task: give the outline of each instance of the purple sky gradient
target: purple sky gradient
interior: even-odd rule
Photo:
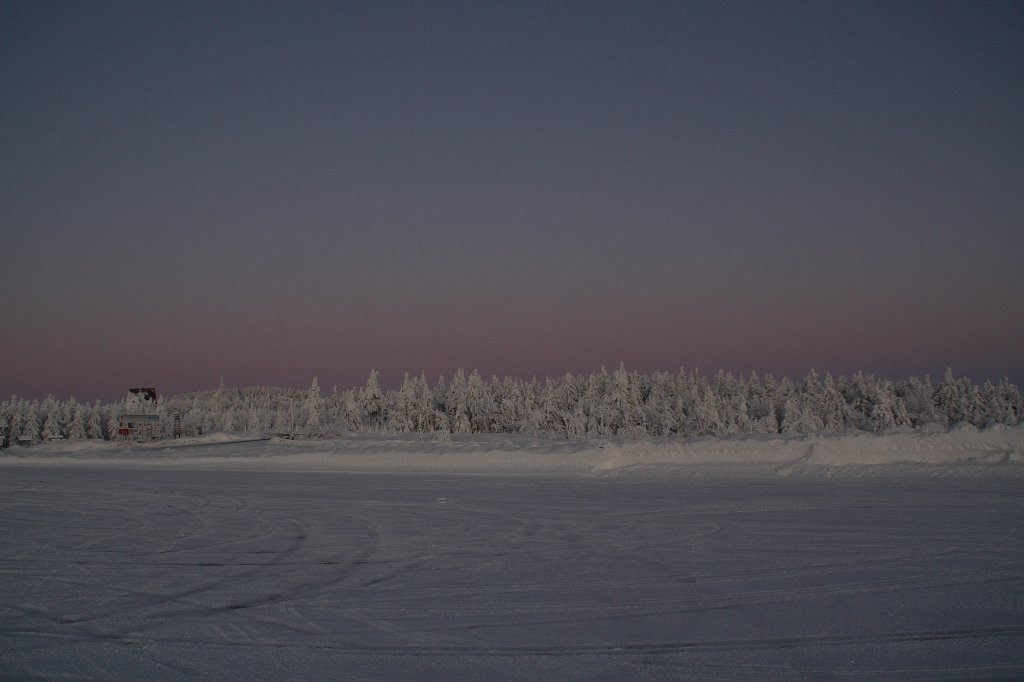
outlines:
[[[112,400],[134,384],[176,393],[228,385],[359,386],[374,367],[394,386],[405,371],[450,376],[456,368],[537,378],[625,365],[641,371],[692,369],[802,377],[809,368],[847,374],[860,369],[894,378],[953,370],[976,380],[1024,376],[1024,3],[647,2],[201,2],[55,3],[6,1],[0,7],[0,223],[2,227],[0,395]]]

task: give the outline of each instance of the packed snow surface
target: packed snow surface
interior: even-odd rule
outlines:
[[[109,442],[100,440],[58,441],[28,449],[12,448],[0,453],[0,465],[102,465],[189,468],[232,468],[313,471],[325,470],[478,473],[613,473],[656,468],[686,475],[714,472],[791,474],[798,473],[852,474],[909,472],[930,475],[972,475],[976,473],[1013,476],[1024,470],[1024,424],[1013,428],[998,424],[982,430],[964,422],[951,429],[896,430],[881,434],[857,431],[803,435],[741,436],[730,438],[664,438],[640,440],[604,439],[572,441],[487,434],[458,435],[435,441],[416,434],[351,434],[334,438],[299,440],[222,433],[146,444]]]
[[[141,446],[67,442],[3,453],[0,473],[0,677],[20,679],[681,679],[1005,679],[1024,678],[1024,503],[1020,428],[760,439],[575,443],[540,440],[468,437],[438,442],[395,436],[309,441],[239,441],[237,436]]]

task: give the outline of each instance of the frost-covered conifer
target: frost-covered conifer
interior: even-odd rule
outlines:
[[[42,439],[39,420],[37,403],[33,401],[28,406],[24,413],[21,432],[21,437],[28,437],[32,443],[39,443]]]
[[[1008,424],[1017,425],[1024,416],[1024,394],[1013,384],[1008,379],[1004,377],[1001,381],[998,387],[999,392],[1008,407],[1008,413],[1011,420]]]
[[[89,407],[88,414],[86,420],[86,437],[90,439],[103,439],[104,435],[103,431],[101,413],[101,407],[98,400],[93,405]]]
[[[982,426],[988,421],[989,417],[987,406],[977,386],[970,385],[965,392],[964,406],[967,418],[976,426]]]
[[[501,399],[497,414],[497,424],[501,433],[519,433],[522,427],[524,404],[525,402],[519,382],[506,378],[503,387]]]
[[[607,418],[615,433],[628,437],[632,434],[646,431],[643,421],[640,395],[636,380],[625,370],[624,363],[620,362],[619,367],[613,372],[608,396],[605,402]]]
[[[65,404],[64,411],[65,437],[69,439],[74,439],[78,440],[86,438],[86,431],[83,419],[82,408],[72,396]]]
[[[785,399],[783,410],[783,419],[781,425],[781,432],[787,434],[801,433],[803,424],[802,411],[797,400],[791,395]]]
[[[586,428],[587,420],[581,405],[578,402],[572,411],[566,412],[562,415],[564,422],[565,433],[567,439],[576,440],[580,440],[586,438]]]
[[[108,405],[107,422],[107,438],[112,440],[117,438],[120,425],[120,417],[123,411],[123,405],[120,401],[116,401]]]
[[[990,381],[986,381],[982,390],[983,398],[986,403],[986,409],[990,419],[994,423],[1009,425],[1016,425],[1017,421],[1013,404],[1010,398],[1010,392],[1004,389],[1007,382],[1004,378],[1003,382],[998,386],[993,385]]]
[[[415,393],[416,403],[414,428],[421,433],[431,433],[435,431],[447,430],[446,420],[442,423],[439,416],[444,414],[437,406],[434,395],[426,379],[425,373],[421,372],[415,383]]]
[[[587,431],[589,436],[603,436],[609,434],[608,424],[609,418],[607,407],[603,398],[607,394],[610,381],[606,368],[602,365],[599,372],[590,374],[586,380],[582,401],[583,401],[584,412],[587,418]]]
[[[313,434],[320,434],[322,429],[321,420],[321,415],[323,408],[323,398],[318,384],[318,380],[315,376],[308,391],[305,403],[305,427],[308,433]]]
[[[221,420],[220,431],[229,432],[235,430],[235,413],[234,408],[229,406],[221,414]]]
[[[372,370],[360,397],[360,406],[362,413],[362,420],[369,429],[380,430],[385,427],[385,406],[384,397],[378,382],[378,374],[376,370]]]
[[[244,431],[249,434],[256,434],[264,431],[264,427],[259,412],[255,406],[256,405],[251,405],[245,412],[245,419],[243,427]]]
[[[541,426],[542,431],[555,437],[566,438],[565,416],[565,410],[560,407],[558,386],[554,380],[548,379],[541,390],[539,398],[543,414]]]
[[[659,436],[666,436],[671,434],[676,425],[676,417],[672,409],[674,403],[673,388],[674,384],[672,375],[664,373],[657,373],[651,378],[650,387],[641,409],[646,429],[650,435]]]
[[[847,401],[851,407],[856,428],[869,431],[874,430],[873,408],[877,398],[877,394],[870,379],[863,372],[856,372],[847,390]]]
[[[750,417],[746,394],[744,389],[741,386],[736,395],[731,406],[730,425],[730,432],[738,434],[747,434],[754,431],[754,425]]]
[[[725,430],[718,402],[718,394],[711,387],[706,377],[702,376],[697,379],[696,386],[696,397],[694,418],[692,422],[692,435],[699,436],[722,436]]]
[[[681,436],[693,436],[695,432],[695,425],[697,417],[697,393],[694,384],[689,378],[681,377],[676,392],[673,403],[673,413],[675,417],[675,424],[674,431]]]
[[[449,386],[446,410],[451,431],[456,434],[469,433],[472,428],[467,403],[467,386],[463,369],[457,369]]]
[[[768,432],[768,419],[769,413],[774,413],[774,404],[767,394],[763,383],[759,379],[755,371],[750,377],[747,383],[747,395],[748,411],[753,427],[754,432]]]
[[[848,424],[848,406],[835,384],[831,374],[826,373],[826,375],[819,400],[819,406],[817,410],[822,422],[822,428],[828,431],[839,432],[844,431]]]
[[[897,396],[901,398],[910,421],[910,425],[914,427],[944,421],[935,410],[935,389],[929,381],[923,381],[915,377],[911,377],[896,388]]]
[[[817,372],[812,368],[805,377],[801,388],[803,395],[813,399],[815,399],[821,395],[823,388]]]
[[[0,431],[3,431],[5,437],[10,437],[11,423],[11,411],[9,401],[3,401],[0,405]],[[1,447],[4,444],[0,444]]]
[[[389,428],[402,432],[410,432],[415,431],[416,413],[418,406],[415,386],[407,371],[395,399],[395,408],[389,412]]]
[[[938,413],[946,425],[951,425],[970,416],[966,402],[962,384],[954,378],[951,368],[947,368],[943,382],[939,387],[936,396],[936,407]]]
[[[61,438],[64,436],[60,418],[60,408],[58,403],[50,396],[44,401],[42,410],[44,416],[41,433],[42,440],[49,440]]]
[[[520,433],[531,436],[535,436],[544,434],[543,426],[544,422],[544,410],[539,397],[541,390],[536,379],[522,386],[523,402],[523,419],[520,428]]]
[[[912,421],[906,409],[904,401],[901,398],[897,397],[893,399],[893,410],[896,426],[901,427],[912,426]]]
[[[775,405],[773,399],[769,397],[767,399],[765,415],[757,421],[758,431],[764,433],[775,434],[780,432],[780,426],[777,418]]]
[[[9,442],[13,444],[17,442],[18,438],[22,435],[24,426],[24,410],[23,401],[12,394],[8,414],[9,436]]]
[[[488,386],[483,380],[477,370],[473,370],[467,381],[466,406],[472,432],[479,433],[491,432],[495,407]]]
[[[892,394],[883,386],[876,382],[870,390],[872,395],[868,401],[870,405],[868,416],[868,424],[873,431],[878,432],[889,430],[896,426],[896,421]]]
[[[337,430],[344,431],[358,431],[362,426],[362,417],[356,390],[349,389],[342,392],[340,402],[341,403],[339,416],[340,422],[336,427]]]

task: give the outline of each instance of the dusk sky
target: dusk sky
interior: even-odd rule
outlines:
[[[315,375],[325,390],[362,385],[373,367],[391,387],[407,372],[450,377],[456,368],[527,379],[611,369],[759,372],[799,379],[811,368],[845,375],[860,370],[895,378],[954,370],[975,380],[1024,377],[1024,2],[706,2],[15,2],[0,1],[0,395],[111,400],[142,384],[169,394],[226,386],[307,386]]]

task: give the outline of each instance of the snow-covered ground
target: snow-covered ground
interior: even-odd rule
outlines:
[[[486,434],[452,436],[445,440],[431,440],[415,434],[351,434],[330,439],[298,440],[223,433],[147,444],[117,443],[102,440],[56,441],[32,448],[0,450],[0,465],[71,465],[182,468],[217,468],[306,471],[389,471],[471,473],[549,473],[608,474],[651,471],[688,476],[713,474],[830,475],[978,475],[1017,476],[1024,473],[1024,424],[1013,428],[998,424],[982,430],[965,423],[950,429],[897,430],[882,434],[854,431],[836,434],[739,436],[731,438],[672,438],[636,440],[603,439],[571,441]]]
[[[100,679],[821,679],[1007,679],[1024,677],[1024,512],[1022,428],[760,439],[578,443],[479,436],[436,442],[398,436],[236,443],[226,434],[198,442],[119,446],[106,443],[58,443],[0,454],[0,677]]]

